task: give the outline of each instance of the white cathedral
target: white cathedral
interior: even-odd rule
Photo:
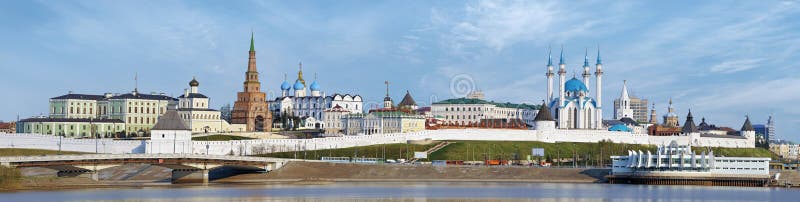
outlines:
[[[286,114],[301,118],[307,122],[312,124],[314,128],[321,129],[325,127],[323,121],[324,111],[339,106],[340,110],[345,110],[351,113],[362,113],[363,109],[363,102],[361,96],[357,95],[343,94],[335,94],[327,96],[321,90],[319,83],[315,80],[308,86],[303,78],[302,63],[299,66],[298,76],[292,86],[285,78],[280,87],[281,91],[281,95],[273,100],[268,101],[270,110],[273,114],[280,115]],[[310,89],[310,95],[307,93]]]
[[[582,81],[574,77],[566,81],[566,65],[564,59],[563,49],[562,47],[560,58],[558,74],[559,78],[559,86],[558,97],[554,97],[553,92],[553,81],[554,71],[552,63],[552,55],[548,52],[547,76],[547,96],[549,110],[553,112],[556,123],[555,127],[559,129],[603,129],[602,120],[602,78],[603,72],[599,49],[598,50],[595,75],[596,83],[595,87],[596,91],[596,99],[591,97],[589,92],[590,76],[591,76],[588,55],[588,49],[584,59]]]

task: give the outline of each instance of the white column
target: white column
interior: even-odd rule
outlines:
[[[595,74],[596,76],[596,98],[597,102],[596,105],[597,109],[596,128],[598,129],[602,127],[602,77],[603,73],[602,68],[602,64],[598,63],[597,65],[596,63],[597,70]]]

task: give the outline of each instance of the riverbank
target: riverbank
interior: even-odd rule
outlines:
[[[604,177],[611,170],[607,169],[558,168],[515,167],[501,166],[446,166],[440,167],[428,165],[367,164],[334,163],[318,162],[290,162],[279,170],[264,174],[244,174],[218,180],[217,183],[245,183],[268,182],[366,182],[370,181],[391,182],[465,182],[469,181],[474,182],[552,182],[575,183],[595,183],[604,181]]]
[[[339,182],[509,182],[532,183],[593,183],[602,182],[609,169],[547,168],[516,167],[494,166],[456,166],[438,167],[429,165],[363,164],[316,162],[290,162],[278,170],[267,173],[260,173],[242,174],[211,181],[210,184],[293,184],[297,185],[312,184],[329,184]],[[171,170],[157,166],[141,164],[132,164],[121,167],[117,167],[101,170],[99,174],[101,180],[93,180],[85,175],[73,177],[33,176],[23,176],[16,185],[0,189],[2,191],[49,190],[98,188],[166,187],[195,186],[199,184],[171,184],[167,178]],[[21,173],[43,173],[29,170]]]

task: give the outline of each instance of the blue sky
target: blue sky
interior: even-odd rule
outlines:
[[[134,86],[133,76],[138,72],[140,92],[162,92],[178,96],[195,75],[199,81],[201,92],[211,97],[213,108],[233,102],[244,78],[251,29],[255,31],[257,56],[263,89],[274,96],[286,73],[291,83],[296,77],[297,63],[303,61],[306,80],[313,80],[315,72],[325,93],[357,93],[373,104],[382,99],[384,92],[383,80],[390,80],[392,97],[398,101],[407,89],[422,105],[459,95],[461,87],[482,89],[490,100],[539,104],[545,93],[545,68],[548,45],[556,52],[564,45],[569,74],[579,73],[586,47],[593,62],[597,45],[601,47],[604,66],[604,105],[606,117],[611,119],[611,101],[619,95],[623,80],[628,80],[631,93],[655,102],[657,111],[664,114],[668,98],[673,98],[677,112],[683,117],[691,109],[696,118],[704,117],[711,123],[739,128],[748,113],[755,123],[764,123],[770,113],[775,115],[780,137],[800,141],[800,104],[800,31],[800,2],[796,1],[467,1],[127,1],[9,1],[0,8],[0,72],[4,98],[0,107],[0,119],[9,120],[47,113],[48,99],[72,91],[77,93],[130,92]],[[457,79],[467,79],[468,85],[460,86]]]

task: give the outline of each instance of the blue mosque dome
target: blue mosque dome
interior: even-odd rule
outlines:
[[[301,90],[305,88],[304,84],[299,80],[297,80],[294,85],[294,89],[297,90]]]
[[[310,85],[310,90],[315,91],[320,90],[320,87],[316,80]]]
[[[280,89],[281,87],[281,90],[290,90],[291,88],[291,84],[290,84],[286,81],[284,80],[283,84],[282,82]]]
[[[578,92],[582,91],[584,92],[588,92],[588,89],[584,83],[579,80],[575,78],[572,78],[565,83],[565,88],[566,92]]]

